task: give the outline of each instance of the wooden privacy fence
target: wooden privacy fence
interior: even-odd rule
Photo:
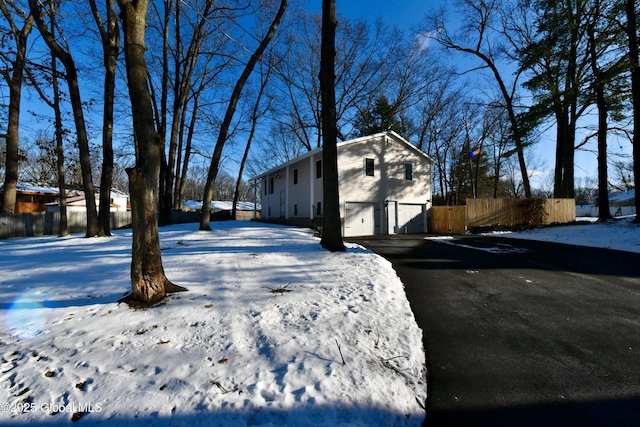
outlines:
[[[32,213],[8,214],[0,214],[0,239],[15,237],[21,237],[58,234],[59,228],[60,212],[34,212]],[[78,211],[69,211],[67,214],[67,226],[69,233],[79,233],[86,232],[86,212]],[[111,212],[110,224],[112,229],[124,228],[131,225],[131,211],[124,212]]]
[[[431,231],[437,233],[461,234],[472,228],[496,226],[509,227],[514,227],[526,225],[547,225],[555,223],[565,223],[574,222],[576,218],[575,199],[466,199],[466,206],[441,206],[432,208],[432,218]]]
[[[433,206],[431,209],[431,224],[430,231],[437,233],[454,234],[464,234],[466,230],[466,206]]]

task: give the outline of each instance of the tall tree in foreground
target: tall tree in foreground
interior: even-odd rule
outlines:
[[[113,142],[113,128],[116,70],[120,44],[120,34],[113,0],[106,0],[106,20],[102,19],[95,0],[89,0],[93,16],[98,27],[103,49],[103,58],[105,70],[104,87],[104,103],[102,141],[103,153],[101,179],[100,183],[99,210],[98,216],[99,228],[99,236],[110,236],[110,204],[114,165]]]
[[[6,145],[6,166],[3,199],[1,203],[1,211],[5,213],[14,213],[16,206],[16,202],[19,160],[19,122],[22,84],[26,60],[27,40],[32,28],[33,16],[22,11],[12,2],[2,0],[0,4],[0,8],[5,19],[9,23],[11,32],[16,44],[15,57],[11,61],[13,71],[2,70],[2,74],[9,87],[9,102],[7,132],[5,137]],[[13,17],[13,13],[23,17],[24,23],[21,29],[16,26]],[[12,6],[12,12],[8,6]]]
[[[633,118],[633,143],[632,141],[633,150],[634,176],[637,184],[637,177],[640,176],[640,76],[639,53],[637,32],[638,32],[636,16],[636,0],[626,0],[627,29],[630,59],[630,66],[632,90]],[[638,186],[635,184],[636,195],[635,200],[636,212],[640,212],[640,199],[638,196]],[[637,213],[633,223],[640,223]]]
[[[593,88],[598,116],[597,145],[598,149],[598,220],[603,221],[612,219],[609,206],[608,186],[607,147],[608,118],[612,102],[607,98],[606,87],[610,82],[610,68],[600,63],[599,58],[607,58],[607,52],[614,44],[611,38],[611,32],[598,28],[598,23],[604,21],[602,25],[607,26],[607,20],[604,16],[600,0],[592,0],[590,15],[586,27],[589,51],[589,60],[593,77]]]
[[[322,111],[323,167],[323,202],[324,206],[323,227],[321,242],[322,247],[332,252],[346,251],[342,238],[339,201],[337,157],[337,127],[335,89],[335,36],[337,24],[335,5],[335,0],[323,0],[322,7],[322,34],[321,49],[320,84]]]
[[[63,40],[63,37],[55,38],[44,21],[41,8],[41,3],[36,0],[29,0],[30,9],[39,31],[48,47],[56,58],[62,63],[65,69],[65,78],[68,84],[70,100],[71,101],[79,151],[83,188],[85,195],[87,218],[87,226],[86,237],[95,237],[98,233],[98,221],[95,197],[95,188],[93,182],[89,145],[76,66],[69,47],[65,49],[57,40]],[[55,18],[51,15],[50,20]]]
[[[585,92],[591,70],[587,45],[586,23],[588,10],[588,0],[533,0],[533,6],[539,11],[536,20],[537,37],[520,51],[522,69],[531,73],[532,77],[524,85],[533,92],[535,104],[530,110],[531,116],[542,120],[552,113],[556,122],[556,150],[554,180],[554,198],[574,198],[576,128],[579,120],[586,112],[590,104],[588,96]]]
[[[220,129],[214,150],[206,182],[203,199],[203,206],[200,221],[200,230],[210,230],[210,206],[213,199],[213,193],[215,180],[218,174],[222,151],[229,136],[230,126],[239,100],[245,84],[252,72],[256,64],[261,57],[273,38],[287,7],[287,0],[280,0],[279,8],[267,32],[245,66],[241,75],[235,85],[222,123]]]
[[[160,136],[155,129],[151,101],[147,79],[148,72],[145,57],[145,35],[148,0],[118,0],[123,29],[125,61],[129,92],[132,108],[136,161],[135,165],[127,170],[132,208],[132,223],[133,237],[131,270],[132,292],[122,300],[132,306],[149,306],[163,299],[167,293],[187,290],[172,283],[166,277],[163,269],[158,231],[158,197],[161,161],[164,147]]]
[[[64,237],[69,234],[68,227],[66,186],[64,160],[64,146],[62,116],[60,103],[61,99],[57,67],[57,61],[53,52],[51,55],[51,81],[53,93],[53,101],[50,105],[54,111],[56,150],[56,161],[57,175],[59,194],[59,212],[60,210],[58,237]],[[52,34],[55,34],[55,21],[51,18],[50,25]],[[55,6],[53,2],[50,4],[52,13]],[[45,96],[40,97],[48,103]]]

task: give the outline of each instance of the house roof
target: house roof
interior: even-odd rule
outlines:
[[[59,188],[41,185],[37,183],[24,182],[19,180],[17,183],[17,191],[25,194],[48,195],[57,196],[59,193]],[[128,197],[128,194],[114,188],[112,188],[110,193],[112,197]],[[66,193],[68,196],[74,196],[83,195],[84,191],[66,189]],[[0,192],[4,191],[4,182],[0,182]],[[99,187],[96,187],[96,194],[99,190]]]
[[[434,163],[433,159],[394,131],[389,130],[375,134],[356,138],[340,142],[337,143],[338,148],[361,142],[366,140],[379,138],[384,136],[392,138],[404,145],[409,149],[422,156],[432,163]],[[301,160],[322,152],[323,148],[321,147],[307,152],[289,161],[272,168],[249,179],[249,181],[255,181],[269,174],[273,173]]]
[[[635,189],[634,189],[629,190],[629,191],[610,196],[609,198],[609,202],[618,202],[618,203],[630,201],[634,199],[635,197]]]
[[[46,195],[50,195],[55,196],[59,194],[59,188],[44,186],[37,183],[33,183],[18,181],[17,184],[17,191],[23,194]],[[68,190],[65,192],[69,195],[75,195],[80,194],[83,192],[77,191]],[[4,182],[0,182],[0,192],[4,192]]]

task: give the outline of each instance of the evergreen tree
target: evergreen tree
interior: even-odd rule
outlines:
[[[590,71],[587,45],[588,41],[586,30],[588,0],[537,0],[532,2],[534,9],[538,11],[537,28],[537,38],[520,51],[522,69],[532,72],[533,77],[524,85],[533,92],[536,104],[531,108],[530,115],[536,119],[546,118],[549,114],[553,114],[556,122],[556,155],[554,185],[554,197],[574,197],[574,156],[577,121],[584,113],[587,105],[584,101],[584,90]]]
[[[389,130],[393,130],[401,135],[405,133],[406,129],[397,115],[397,107],[389,103],[388,98],[384,95],[380,95],[375,101],[372,110],[359,110],[356,116],[354,126],[355,134],[359,137],[373,134]]]

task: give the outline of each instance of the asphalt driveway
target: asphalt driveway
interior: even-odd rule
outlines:
[[[381,236],[373,238],[352,239],[389,259],[405,284],[407,295],[419,325],[424,330],[424,341],[430,365],[430,398],[425,426],[640,426],[640,255],[623,252],[532,241],[466,236],[454,239],[425,240],[423,236]]]

